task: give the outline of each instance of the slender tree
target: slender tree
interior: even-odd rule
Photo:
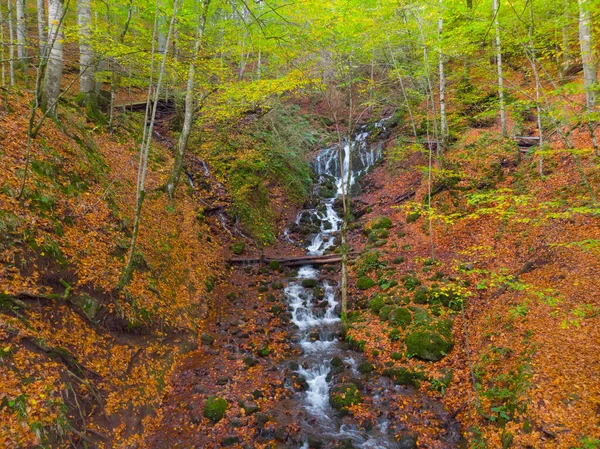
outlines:
[[[38,39],[38,44],[40,58],[44,55],[45,49],[47,42],[46,25],[45,0],[37,0],[37,17]]]
[[[8,7],[7,15],[9,38],[9,67],[10,85],[11,87],[15,85],[14,59],[14,42],[13,19],[13,7],[11,4],[11,0],[7,0],[7,9]]]
[[[598,146],[595,134],[595,125],[590,117],[595,108],[598,84],[597,71],[597,62],[593,47],[592,26],[592,21],[589,0],[578,0],[579,10],[579,36],[583,69],[585,95],[586,101],[587,123],[593,147],[598,156]]]
[[[184,158],[188,143],[192,127],[194,114],[196,108],[194,99],[195,95],[196,60],[202,44],[210,0],[200,0],[200,15],[197,25],[193,51],[189,66],[185,102],[185,109],[183,126],[178,143],[173,168],[168,179],[166,187],[169,196],[172,200],[179,181],[183,166]]]
[[[500,28],[498,14],[499,16],[500,0],[493,0],[493,18],[495,30],[495,38],[496,60],[498,79],[498,91],[500,114],[501,128],[502,136],[507,137],[507,129],[505,108],[504,89],[503,67],[502,62],[502,52]]]
[[[443,9],[444,7],[443,0],[439,0],[438,36],[438,51],[439,73],[439,96],[440,118],[440,144],[443,148],[448,134],[448,128],[446,110],[445,94],[446,90],[446,83],[444,69],[444,55],[442,45],[443,19]]]
[[[25,0],[16,0],[16,17],[17,51],[17,57],[20,63],[23,64],[26,62],[27,55],[26,46],[26,40],[27,36],[26,31],[26,15],[25,17],[26,9]]]

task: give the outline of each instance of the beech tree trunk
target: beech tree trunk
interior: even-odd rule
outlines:
[[[64,35],[62,26],[62,22],[64,14],[63,4],[63,0],[49,0],[48,9],[48,43],[50,50],[46,68],[45,76],[44,89],[42,100],[42,109],[51,116],[56,116],[57,108],[57,103],[61,87],[63,64],[63,43]]]
[[[598,82],[597,77],[597,65],[593,51],[592,38],[592,25],[591,14],[589,10],[589,0],[579,0],[579,35],[583,68],[585,92],[586,94],[586,105],[590,110],[596,105],[596,93],[594,90]]]
[[[201,14],[196,31],[196,35],[193,52],[188,71],[187,89],[185,99],[185,109],[183,126],[176,150],[174,165],[169,177],[166,188],[170,199],[173,199],[179,180],[183,166],[184,158],[192,128],[195,109],[194,93],[195,83],[196,60],[201,46],[207,17],[208,7],[211,0],[201,0]]]
[[[25,0],[16,0],[16,19],[17,49],[17,57],[20,63],[23,64],[26,62],[27,55],[26,42],[26,25],[25,10],[26,12]]]
[[[9,36],[9,67],[10,85],[11,87],[15,85],[14,66],[14,42],[13,19],[13,5],[11,4],[11,0],[7,0],[7,7],[8,11],[7,16]]]
[[[79,40],[80,62],[80,92],[83,102],[89,110],[96,111],[95,78],[95,61],[94,52],[89,42],[91,37],[91,9],[90,0],[78,0],[77,5],[78,34]]]
[[[502,57],[502,53],[500,29],[498,16],[499,10],[499,0],[493,0],[493,8],[495,32],[496,60],[497,64],[498,82],[498,90],[500,114],[501,128],[503,137],[507,137],[507,130],[505,109],[504,92]]]
[[[443,29],[443,0],[439,0],[439,4],[440,10],[438,24],[438,53],[439,61],[439,91],[440,113],[440,145],[444,146],[448,131],[447,118],[445,104],[445,95],[446,85],[444,69],[444,58],[441,40]]]
[[[0,4],[0,45],[1,51],[0,49],[1,67],[1,77],[2,87],[6,87],[6,79],[5,56],[5,46],[4,23],[4,16],[2,4]]]
[[[47,42],[46,21],[47,21],[45,9],[45,0],[37,0],[37,17],[38,37],[39,55],[43,58]]]

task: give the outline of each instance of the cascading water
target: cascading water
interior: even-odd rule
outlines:
[[[385,419],[377,423],[372,431],[367,434],[354,426],[341,423],[329,403],[331,380],[331,359],[338,356],[356,375],[356,361],[338,344],[341,333],[338,305],[336,298],[338,288],[329,281],[321,279],[321,271],[311,266],[302,266],[299,271],[297,280],[288,284],[285,291],[292,315],[292,320],[299,330],[299,344],[303,351],[297,372],[306,382],[307,388],[302,398],[303,404],[309,416],[309,425],[305,432],[315,434],[327,441],[351,440],[354,447],[367,448],[398,448],[397,443],[386,432],[389,423]],[[341,158],[337,147],[325,149],[317,157],[313,167],[320,180],[317,189],[324,190],[327,195],[322,195],[317,208],[304,210],[297,217],[296,226],[303,222],[318,226],[318,230],[307,238],[306,249],[310,255],[321,255],[334,246],[343,220],[336,211],[336,201],[343,193],[344,182],[350,181],[350,187],[382,158],[382,144],[372,146],[367,142],[370,135],[365,126],[358,130],[351,142],[344,142]],[[385,119],[375,125],[375,129],[384,127]],[[309,448],[307,440],[301,448]]]

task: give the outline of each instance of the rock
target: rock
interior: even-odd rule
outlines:
[[[310,449],[320,449],[322,448],[324,443],[317,437],[313,435],[309,435],[307,438],[307,442]]]
[[[407,308],[413,312],[414,320],[415,324],[421,324],[426,322],[429,321],[429,314],[427,310],[425,308],[416,306],[410,306]]]
[[[263,397],[264,395],[262,391],[257,389],[251,393],[253,398],[255,399],[255,400]]]
[[[229,376],[223,376],[225,377],[221,377],[216,380],[216,384],[220,386],[225,385],[231,381],[233,377]]]
[[[318,286],[317,286],[313,288],[313,297],[314,299],[319,301],[324,299],[325,295],[325,293],[324,289]]]
[[[370,363],[365,361],[365,362],[362,363],[358,365],[357,369],[360,373],[365,374],[367,374],[374,370],[376,368]]]
[[[392,312],[396,309],[396,306],[392,305],[385,305],[380,309],[379,313],[379,317],[382,321],[386,321],[389,317]]]
[[[406,220],[407,223],[413,223],[417,221],[421,216],[420,212],[412,212],[407,215]]]
[[[395,384],[400,385],[415,385],[415,377],[413,373],[404,367],[394,369],[394,368],[385,369],[384,374],[389,377],[393,380]]]
[[[249,402],[244,402],[242,403],[242,407],[244,410],[246,415],[250,415],[258,411],[259,409],[259,405],[254,402],[253,402],[247,401]]]
[[[270,352],[270,349],[267,345],[263,346],[257,350],[257,354],[262,357],[266,357],[268,356]]]
[[[305,288],[314,288],[318,286],[318,280],[316,279],[304,279],[302,282],[302,286]]]
[[[241,418],[237,417],[232,417],[230,421],[230,426],[234,428],[238,428],[243,426],[243,422],[242,422]]]
[[[282,282],[274,282],[271,284],[271,288],[275,290],[283,290],[284,288],[284,286]]]
[[[360,290],[366,290],[376,285],[376,282],[370,278],[366,276],[362,276],[357,279],[356,284],[357,288]]]
[[[94,298],[89,295],[85,294],[70,297],[69,300],[71,303],[79,307],[83,312],[90,320],[94,320],[100,308],[100,303]]]
[[[189,410],[190,423],[191,422],[194,424],[199,424],[202,420],[202,414],[195,408],[193,408]]]
[[[372,220],[370,222],[367,226],[367,228],[372,230],[379,229],[387,229],[391,228],[393,224],[391,219],[389,217],[385,216],[380,216],[376,217]]]
[[[347,383],[333,388],[331,389],[329,401],[331,406],[335,409],[340,411],[346,409],[351,406],[359,404],[362,400],[361,396],[356,385],[353,383]]]
[[[243,358],[243,362],[248,368],[251,367],[252,367],[259,363],[258,362],[254,357],[251,356],[247,356]]]
[[[268,291],[269,289],[270,288],[266,285],[262,285],[258,287],[257,291],[260,293],[264,293]]]
[[[231,435],[226,437],[222,440],[221,446],[226,447],[232,446],[239,443],[240,441],[239,437],[236,435]]]
[[[204,407],[203,416],[207,418],[216,423],[222,419],[228,407],[228,403],[225,399],[215,396],[210,396],[206,401]]]
[[[409,275],[405,275],[400,278],[400,279],[403,283],[405,287],[408,291],[412,291],[417,287],[421,285],[421,281],[417,278],[415,276]]]
[[[233,244],[230,246],[231,250],[234,254],[238,255],[242,254],[245,250],[245,242],[237,242]]]
[[[394,324],[404,328],[411,324],[413,318],[409,310],[403,307],[399,307],[390,313],[389,320]]]
[[[397,448],[400,449],[417,449],[417,441],[418,437],[414,434],[410,434],[409,433],[405,434],[402,434],[396,437],[396,438],[398,442]]]
[[[280,267],[280,262],[274,260],[269,262],[269,267],[273,270],[278,270]]]
[[[386,302],[386,296],[385,296],[381,294],[376,294],[369,302],[369,308],[373,313],[378,314],[379,314],[383,307],[385,306]]]
[[[204,387],[200,384],[197,384],[193,386],[190,391],[194,394],[205,394],[206,391]]]
[[[406,351],[407,355],[411,357],[416,357],[428,361],[437,361],[442,359],[452,349],[454,344],[451,333],[451,321],[438,319],[437,321],[423,324],[407,333],[405,337]]]
[[[426,304],[428,301],[428,291],[427,287],[421,286],[414,293],[413,300],[415,304]]]
[[[200,338],[203,344],[206,345],[211,345],[213,344],[215,340],[214,337],[209,334],[205,333],[202,333]]]
[[[268,415],[264,413],[260,412],[259,412],[255,414],[255,420],[257,424],[260,428],[264,427],[264,426],[270,419]]]

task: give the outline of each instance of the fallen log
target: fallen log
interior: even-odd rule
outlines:
[[[540,137],[536,136],[514,136],[513,138],[520,148],[528,148],[539,144]]]
[[[319,265],[336,263],[340,263],[342,260],[342,256],[337,254],[332,255],[300,256],[283,258],[263,256],[253,257],[234,257],[227,260],[228,263],[233,265],[238,264],[256,264],[263,263],[267,264],[271,262],[277,262],[281,265],[286,266],[313,265]]]

